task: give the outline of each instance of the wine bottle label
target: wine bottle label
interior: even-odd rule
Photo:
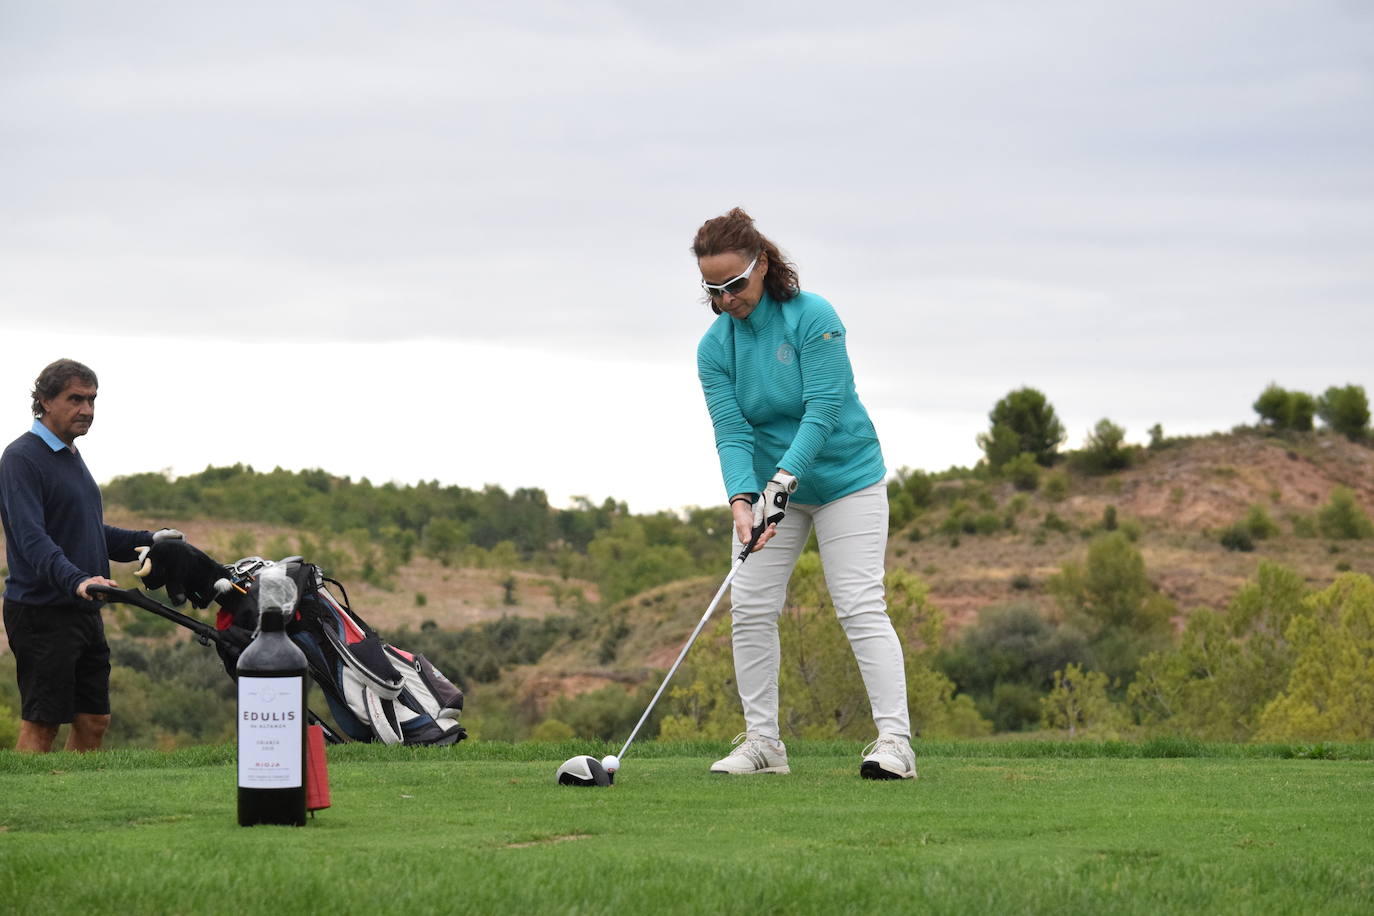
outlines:
[[[238,679],[238,785],[242,788],[296,788],[302,786],[303,677],[257,677],[243,676]]]

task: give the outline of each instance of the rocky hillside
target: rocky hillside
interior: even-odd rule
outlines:
[[[1222,608],[1265,558],[1289,566],[1318,586],[1330,582],[1341,568],[1374,573],[1374,539],[1334,541],[1317,534],[1313,519],[1337,486],[1349,489],[1366,514],[1374,515],[1374,450],[1326,432],[1285,439],[1244,431],[1168,442],[1165,447],[1140,452],[1132,468],[1094,477],[1063,468],[1063,493],[1042,485],[1038,492],[1020,494],[1008,484],[958,480],[940,482],[940,498],[889,540],[889,568],[913,571],[929,585],[931,599],[956,629],[974,619],[983,607],[1030,600],[1051,614],[1055,606],[1045,584],[1064,563],[1083,557],[1089,537],[1111,521],[1134,536],[1155,584],[1178,605],[1179,618],[1199,606]],[[448,630],[511,615],[585,614],[590,624],[585,642],[563,645],[520,678],[540,698],[642,677],[669,664],[720,580],[708,578],[665,585],[604,611],[578,610],[595,606],[598,597],[593,583],[561,580],[555,572],[449,568],[419,555],[396,572],[389,590],[354,581],[346,583],[354,606],[378,629],[419,628],[429,620]],[[115,506],[108,511],[111,523],[129,527],[176,526],[220,559],[234,559],[240,546],[290,542],[292,531],[206,519],[155,519],[136,516]],[[1224,549],[1217,535],[1257,505],[1279,530],[1248,553]],[[995,532],[982,534],[947,530],[952,505],[961,499],[1003,520]],[[615,662],[602,663],[606,627],[616,628]],[[136,612],[126,610],[110,615],[113,630]],[[128,567],[115,572],[125,585],[137,584]]]

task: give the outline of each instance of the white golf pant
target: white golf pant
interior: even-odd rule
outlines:
[[[779,619],[791,574],[814,526],[827,587],[839,620],[853,650],[868,695],[877,732],[911,737],[902,646],[886,612],[883,576],[888,524],[888,502],[885,484],[879,483],[821,506],[791,503],[773,538],[741,566],[732,584],[732,640],[736,677],[748,732],[780,739],[778,685],[780,661]],[[732,532],[733,551],[737,553],[740,547]]]

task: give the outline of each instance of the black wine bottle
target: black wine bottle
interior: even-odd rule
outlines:
[[[280,568],[268,567],[259,581],[259,625],[253,641],[242,653],[237,663],[238,702],[237,707],[237,814],[239,826],[265,824],[304,826],[306,814],[306,658],[285,633],[286,614],[294,611],[295,587]]]

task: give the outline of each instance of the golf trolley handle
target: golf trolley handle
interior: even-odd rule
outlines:
[[[127,589],[93,585],[87,587],[87,593],[98,600],[104,600],[111,603],[128,604],[141,608],[190,630],[202,644],[207,645],[218,641],[219,635],[214,626],[180,612],[157,601],[145,593],[137,589]]]
[[[736,558],[729,573],[717,591],[705,612],[694,629],[622,748],[617,756],[623,759],[639,731],[655,707],[657,702],[698,636],[712,615],[723,595],[730,585],[738,571],[749,556],[764,530],[762,526],[753,531],[751,538]]]

